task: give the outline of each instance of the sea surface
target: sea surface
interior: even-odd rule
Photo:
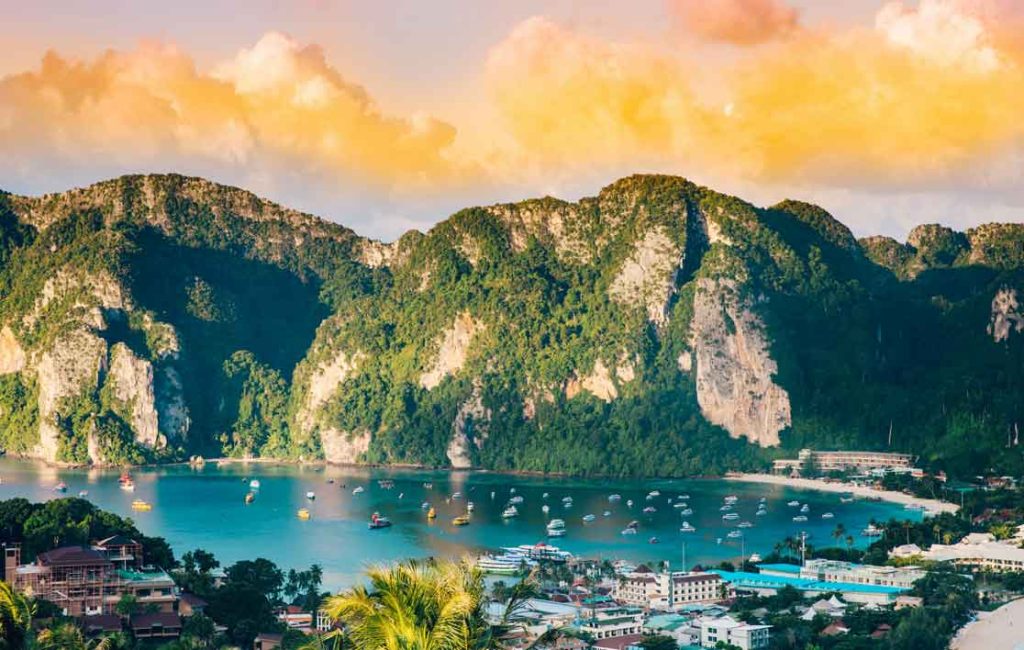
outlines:
[[[166,537],[177,555],[198,547],[212,552],[224,564],[265,556],[283,568],[303,569],[316,562],[324,568],[324,587],[334,590],[354,584],[366,565],[415,557],[472,555],[508,546],[546,541],[580,556],[641,562],[669,561],[675,569],[685,560],[687,567],[735,561],[754,552],[767,555],[782,538],[807,532],[814,544],[833,545],[832,531],[841,522],[861,547],[871,541],[859,534],[871,520],[886,520],[892,517],[919,520],[923,514],[893,504],[859,500],[844,505],[837,494],[709,479],[663,480],[602,480],[557,478],[460,471],[424,471],[253,464],[207,464],[202,470],[178,465],[135,470],[136,491],[121,491],[115,470],[60,469],[4,457],[0,461],[0,500],[20,496],[37,502],[88,491],[87,498],[100,507],[133,519],[145,534]],[[565,519],[568,535],[547,541],[544,522],[551,517]],[[740,497],[734,511],[742,515],[738,521],[723,521],[720,509],[727,494]],[[518,517],[506,521],[501,516],[513,491],[524,498]],[[374,511],[390,518],[395,525],[389,529],[369,530],[366,525]],[[469,500],[476,505],[469,526],[453,527],[451,518],[464,513]],[[791,499],[810,505],[807,523],[792,522],[799,509],[786,505]],[[742,539],[729,539],[726,534],[741,521],[751,521]],[[254,502],[246,506],[244,498],[254,477],[262,483]],[[673,505],[684,494],[694,514],[683,517]],[[154,505],[150,512],[133,512],[130,504],[139,498]],[[621,530],[631,521],[639,521],[639,535],[623,536]],[[768,516],[755,517],[758,501],[766,497]],[[438,518],[428,522],[422,503],[434,505]],[[312,518],[304,521],[295,516],[299,508],[309,508]],[[681,521],[689,521],[697,532],[680,533]],[[53,490],[61,480],[69,486],[66,495]],[[395,482],[390,490],[377,484],[383,478]],[[585,514],[597,515],[593,524],[581,521]],[[621,502],[608,502],[610,494],[621,494]],[[572,496],[572,507],[563,507],[562,498]],[[652,490],[660,490],[660,497],[646,498]],[[541,511],[545,502],[551,508],[548,516]],[[656,507],[656,512],[643,514],[646,506]],[[826,511],[835,514],[833,519],[821,519]],[[304,495],[315,491],[313,502]]]

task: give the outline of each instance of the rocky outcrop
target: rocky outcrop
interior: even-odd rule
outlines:
[[[341,350],[334,357],[321,363],[311,374],[305,400],[298,412],[296,419],[297,423],[304,433],[308,433],[312,428],[315,422],[317,411],[356,370],[365,356],[360,352],[350,355],[347,351]]]
[[[682,248],[671,239],[663,226],[656,226],[650,230],[636,243],[632,252],[624,262],[609,289],[610,297],[620,303],[644,308],[650,321],[659,326],[666,324],[669,301],[675,291],[678,272],[682,265]]]
[[[456,317],[452,325],[442,333],[438,345],[438,350],[435,358],[428,370],[421,375],[419,383],[424,388],[430,390],[439,385],[443,379],[460,371],[463,367],[468,357],[470,347],[476,334],[485,329],[485,325],[480,321],[473,318],[468,312],[463,312]]]
[[[359,463],[362,455],[368,451],[371,440],[371,433],[367,430],[363,429],[353,432],[344,432],[332,427],[322,428],[320,434],[321,442],[324,458],[328,463],[349,465]]]
[[[1005,287],[997,292],[992,300],[990,320],[987,331],[996,343],[1008,340],[1011,332],[1019,333],[1024,332],[1024,313],[1021,312],[1016,289]]]
[[[791,425],[791,413],[788,393],[773,381],[778,367],[770,353],[763,323],[740,294],[738,285],[731,279],[699,279],[694,301],[692,334],[696,363],[696,379],[697,396],[701,411],[707,420],[724,428],[733,437],[745,437],[752,442],[764,446],[779,445],[779,433]]]
[[[471,446],[475,445],[478,449],[482,448],[487,438],[491,414],[491,410],[484,405],[481,390],[481,384],[479,380],[474,382],[472,394],[460,405],[452,426],[452,435],[445,454],[453,468],[468,468],[472,466]]]
[[[26,354],[10,327],[5,325],[0,331],[0,375],[11,374],[20,372],[24,369],[26,361]]]
[[[141,444],[150,448],[159,448],[165,445],[165,439],[160,434],[158,413],[156,405],[154,374],[152,365],[149,361],[138,358],[124,343],[117,343],[110,349],[110,361],[107,381],[111,383],[115,398],[125,407],[128,420],[135,434],[136,441]]]
[[[567,399],[571,399],[584,391],[605,402],[610,402],[618,397],[618,390],[608,367],[601,359],[597,359],[590,373],[582,378],[574,375],[566,382],[564,390]],[[623,366],[623,373],[628,376],[630,370]]]

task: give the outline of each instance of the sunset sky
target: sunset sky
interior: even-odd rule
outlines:
[[[818,202],[862,235],[880,233],[903,237],[914,223],[939,222],[963,228],[987,221],[1024,221],[1024,2],[1009,0],[611,0],[467,0],[354,2],[349,0],[131,2],[127,0],[2,1],[5,17],[0,26],[0,188],[19,193],[51,192],[125,173],[171,171],[207,176],[343,223],[364,234],[390,240],[410,228],[426,229],[460,207],[547,194],[575,200],[626,174],[645,171],[678,174],[763,205],[788,197]]]

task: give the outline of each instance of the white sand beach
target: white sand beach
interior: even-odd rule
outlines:
[[[980,612],[977,620],[966,625],[954,639],[951,645],[951,650],[1024,650],[1024,598],[1009,603],[992,612]]]
[[[759,483],[827,492],[849,494],[863,498],[877,498],[885,501],[907,505],[913,505],[923,508],[927,513],[932,515],[944,512],[954,513],[959,510],[959,505],[937,500],[921,498],[915,496],[893,491],[877,490],[869,487],[855,486],[846,483],[828,482],[818,479],[796,478],[767,474],[752,474],[728,474],[725,480]]]

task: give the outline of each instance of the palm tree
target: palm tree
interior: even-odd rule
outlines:
[[[50,629],[46,629],[39,633],[36,644],[37,650],[86,650],[86,642],[80,629],[72,624],[63,624],[58,627]]]
[[[87,646],[87,650],[130,650],[133,646],[131,639],[123,632],[108,634],[93,640]]]
[[[324,609],[331,618],[344,624],[347,631],[346,636],[357,650],[468,650],[487,647],[493,642],[491,629],[484,620],[482,607],[484,590],[481,572],[467,562],[439,561],[408,561],[389,567],[374,567],[367,572],[370,588],[359,586],[325,601]]]
[[[5,582],[0,582],[0,648],[15,650],[19,650],[26,647],[33,617],[35,613],[35,605]]]
[[[835,527],[832,532],[832,536],[837,542],[845,536],[847,532],[844,524],[840,522]]]

